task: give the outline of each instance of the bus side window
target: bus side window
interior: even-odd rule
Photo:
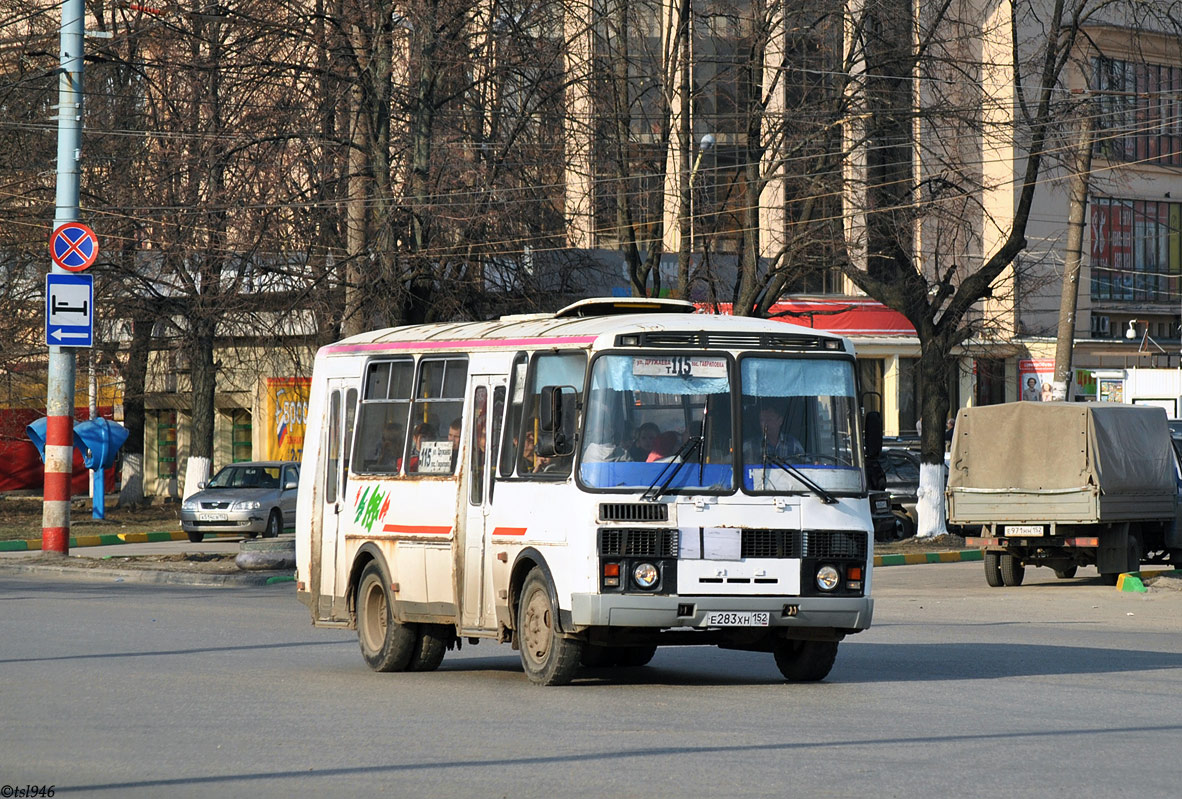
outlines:
[[[578,396],[582,396],[585,384],[586,354],[580,351],[539,354],[534,357],[525,398],[525,422],[523,434],[524,442],[519,460],[518,471],[520,476],[530,475],[539,478],[565,477],[570,474],[574,455],[546,458],[536,454],[535,445],[538,438],[540,416],[539,399],[542,388],[548,386],[573,386]]]
[[[484,469],[488,460],[486,451],[488,438],[487,397],[487,388],[479,385],[474,392],[473,415],[470,437],[470,471],[469,476],[471,505],[480,505],[483,500],[483,485]]]
[[[410,390],[413,373],[413,361],[408,358],[394,361],[381,361],[368,363],[360,407],[357,412],[356,436],[350,457],[355,473],[382,474],[397,474],[407,435],[407,415],[410,404]],[[350,425],[352,421],[351,404],[345,409]]]
[[[411,427],[414,434],[408,444],[405,473],[409,475],[438,476],[454,474],[459,449],[460,421],[462,416],[468,364],[465,357],[425,357],[420,360],[411,410]]]

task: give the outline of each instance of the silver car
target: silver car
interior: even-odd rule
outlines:
[[[210,480],[199,484],[200,491],[183,501],[180,515],[182,528],[191,542],[201,542],[206,533],[240,533],[249,539],[261,533],[265,537],[276,537],[286,528],[294,526],[299,467],[295,462],[272,461],[234,463],[223,468]]]

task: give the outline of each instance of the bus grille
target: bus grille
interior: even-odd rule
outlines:
[[[678,530],[669,529],[605,529],[599,531],[600,555],[611,557],[639,556],[652,557],[677,557],[679,546]]]
[[[600,507],[600,521],[617,522],[662,522],[668,520],[668,505],[648,503],[639,504],[633,503],[602,503]]]
[[[837,531],[754,529],[742,530],[741,545],[741,557],[746,558],[865,558],[867,550],[866,533],[854,531]]]

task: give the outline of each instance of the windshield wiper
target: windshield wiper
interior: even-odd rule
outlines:
[[[769,454],[767,450],[767,438],[766,433],[763,438],[762,455],[764,478],[766,484],[767,465],[771,464],[788,473],[813,492],[826,504],[837,504],[837,499],[831,494],[797,468],[781,458]]]
[[[764,453],[764,469],[766,473],[768,463],[776,467],[783,469],[805,485],[812,493],[816,494],[825,505],[837,505],[837,498],[819,486],[809,478],[799,469],[773,455]]]
[[[672,457],[649,487],[641,496],[640,500],[654,501],[660,498],[667,490],[682,468],[688,461],[688,457],[694,449],[702,446],[703,440],[701,436],[695,436],[688,439]]]

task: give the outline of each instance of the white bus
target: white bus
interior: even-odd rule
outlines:
[[[788,681],[821,680],[831,670],[840,640],[871,625],[872,536],[852,347],[842,337],[778,322],[696,313],[693,305],[678,300],[584,300],[553,314],[513,316],[486,322],[406,326],[362,334],[322,348],[315,359],[297,511],[297,590],[315,625],[356,628],[364,660],[376,671],[433,670],[450,648],[487,639],[512,643],[531,682],[567,684],[579,667],[644,666],[660,645],[704,644],[770,653]]]

